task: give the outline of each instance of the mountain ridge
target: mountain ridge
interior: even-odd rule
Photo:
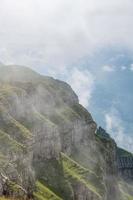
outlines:
[[[27,197],[39,200],[56,199],[60,198],[64,200],[79,200],[83,199],[92,200],[114,200],[127,200],[126,195],[133,197],[128,186],[126,190],[123,187],[125,180],[118,176],[117,169],[117,148],[115,143],[112,139],[106,140],[99,139],[96,134],[97,126],[91,115],[83,106],[79,104],[78,98],[69,85],[61,81],[56,80],[52,78],[45,77],[29,69],[17,66],[2,66],[0,70],[0,136],[3,140],[0,146],[0,195],[23,198],[27,195]],[[119,180],[122,180],[121,189],[119,185]],[[24,145],[24,149],[19,147]]]

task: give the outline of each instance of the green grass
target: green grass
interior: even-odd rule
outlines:
[[[36,192],[34,192],[34,197],[38,200],[64,200],[59,197],[48,188],[38,181],[36,183]]]
[[[22,134],[24,138],[29,139],[32,137],[32,133],[24,126],[12,117],[10,115],[10,121],[15,127],[19,129]]]
[[[35,162],[33,163],[33,167],[35,168],[37,180],[38,180],[52,191],[57,195],[65,200],[72,200],[73,191],[70,183],[66,178],[64,174],[61,158],[60,159],[54,158],[50,158],[52,159],[44,159],[44,161],[40,162]]]
[[[11,196],[0,196],[0,200],[13,199],[11,200],[15,199],[13,200],[17,199],[20,200],[25,199],[26,195],[27,194],[25,189],[21,186],[12,181],[11,182],[8,178],[6,181],[6,183],[7,189],[10,195]]]
[[[24,141],[28,139],[31,139],[32,135],[32,133],[23,125],[18,121],[11,116],[8,112],[4,106],[0,105],[0,117],[2,121],[2,124],[1,128],[2,130],[8,133],[9,131],[9,133],[13,132],[13,135],[17,133],[16,137],[16,141],[18,137],[20,142],[21,139],[21,143],[24,139]],[[11,133],[10,135],[12,135]]]
[[[60,108],[54,110],[54,112],[52,112],[48,115],[45,115],[39,112],[35,109],[34,108],[34,113],[35,115],[38,119],[43,121],[51,126],[58,126],[63,123],[68,123],[72,120],[79,118],[79,115],[70,108],[64,104],[63,108],[60,109]]]
[[[36,117],[40,120],[41,120],[46,123],[51,127],[55,127],[56,125],[44,115],[39,112],[35,109],[34,113]]]
[[[79,118],[79,116],[72,108],[65,105],[63,109],[61,110],[60,114],[68,120],[71,120]]]
[[[4,147],[5,150],[8,149],[8,151],[18,152],[19,151],[25,151],[26,149],[26,147],[22,144],[18,142],[12,138],[11,137],[10,135],[9,135],[5,132],[1,130],[0,131],[0,141],[1,151]]]
[[[93,120],[90,114],[82,105],[78,104],[75,104],[71,106],[71,108],[80,118],[85,119],[86,122],[89,123],[93,121]]]
[[[91,172],[90,170],[83,167],[76,162],[74,161],[63,153],[61,153],[61,156],[62,158],[64,171],[66,175],[69,180],[75,180],[82,183],[83,184],[93,193],[100,199],[102,199],[102,194],[100,193],[100,189],[96,186],[95,185],[93,181],[89,181],[89,175],[94,176],[95,179],[98,180],[98,177],[94,174],[96,173]]]

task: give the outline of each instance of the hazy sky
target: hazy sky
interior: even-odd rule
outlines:
[[[1,0],[0,13],[0,28],[1,26],[0,36],[1,52],[0,50],[1,59],[5,62],[13,63],[16,62],[20,63],[25,61],[25,63],[30,64],[37,62],[41,62],[43,64],[49,64],[57,67],[57,64],[61,68],[65,65],[70,63],[88,54],[92,54],[94,50],[103,47],[101,46],[118,45],[123,45],[133,49],[133,16],[133,1],[131,0],[79,0],[48,0],[50,1],[42,0]]]
[[[132,108],[133,96],[131,87],[133,84],[133,0],[55,0],[0,0],[0,61],[6,64],[16,64],[29,66],[42,73],[59,78],[68,82],[79,96],[80,101],[92,114],[97,122],[105,128],[117,141],[119,145],[133,151],[133,127]]]

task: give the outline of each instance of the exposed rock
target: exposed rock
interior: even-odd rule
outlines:
[[[79,183],[77,183],[77,184],[73,186],[74,190],[74,199],[77,200],[99,200],[99,197],[95,194],[87,189],[83,184]]]
[[[116,162],[116,144],[108,135],[103,133],[104,137],[100,137],[95,134],[97,125],[93,120],[91,115],[84,107],[79,104],[78,98],[69,85],[61,81],[56,80],[52,78],[42,76],[31,70],[25,67],[9,66],[0,66],[0,171],[4,176],[8,178],[8,182],[18,186],[24,190],[29,198],[33,195],[39,200],[53,198],[56,200],[60,199],[67,200],[119,200],[119,188],[117,177],[118,176]],[[9,195],[22,196],[22,193],[10,191],[9,186],[5,188],[4,183],[0,177],[0,194],[5,193],[11,193]]]
[[[120,148],[118,148],[117,151],[117,156],[118,168],[119,176],[124,178],[127,181],[133,181],[133,154],[130,153]]]

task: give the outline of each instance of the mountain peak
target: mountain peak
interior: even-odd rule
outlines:
[[[41,77],[42,76],[38,74],[38,73],[34,71],[30,68],[24,66],[12,65],[0,65],[0,80],[5,81],[12,82],[17,81],[26,82],[35,80]]]

